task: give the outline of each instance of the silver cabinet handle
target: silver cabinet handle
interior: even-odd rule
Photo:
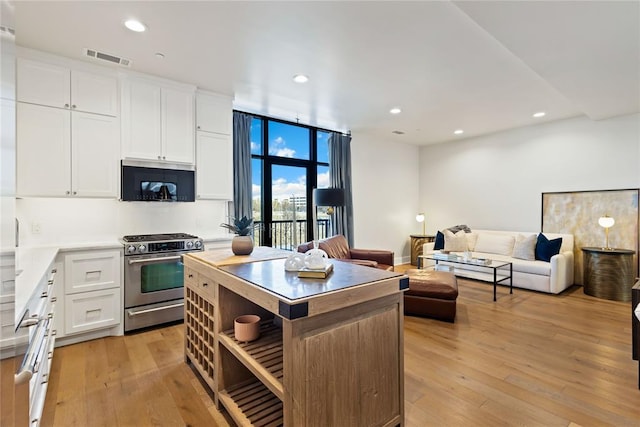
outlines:
[[[32,318],[29,318],[25,319],[20,323],[19,328],[25,328],[37,325],[40,321],[40,319],[36,317]]]
[[[15,384],[21,384],[30,380],[36,370],[38,353],[43,342],[46,334],[49,321],[40,324],[31,342],[30,343],[21,365],[17,373],[15,374],[14,379]]]
[[[65,194],[69,195],[70,193],[70,191],[66,191]]]
[[[141,263],[145,263],[162,261],[169,260],[177,260],[183,258],[180,256],[171,256],[167,257],[149,259],[131,260],[128,261],[129,265],[131,265]]]
[[[164,310],[173,308],[182,307],[184,306],[184,302],[180,302],[182,303],[178,303],[160,307],[157,307],[149,309],[137,311],[132,310],[128,310],[128,313],[129,317],[132,317],[152,312]]]
[[[75,103],[74,105],[73,103],[72,108],[75,109],[76,107]]]
[[[69,104],[67,103],[65,103],[64,106],[65,108],[69,108]]]

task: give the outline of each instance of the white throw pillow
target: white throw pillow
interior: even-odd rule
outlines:
[[[459,252],[463,252],[467,250],[467,245],[466,234],[463,229],[454,234],[449,230],[444,230],[443,232],[445,241],[444,248],[445,251]]]
[[[466,233],[467,244],[469,252],[470,251],[474,251],[478,236],[478,234],[474,232],[469,232],[471,233]]]
[[[515,245],[514,245],[512,257],[515,258],[527,260],[535,260],[535,249],[537,241],[537,235],[535,234],[529,235],[527,236],[520,234],[516,238]]]
[[[497,254],[508,256],[511,256],[513,251],[515,239],[512,235],[493,234],[485,233],[479,233],[474,252]]]

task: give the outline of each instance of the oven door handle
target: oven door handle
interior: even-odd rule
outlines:
[[[161,261],[172,260],[177,260],[182,259],[182,256],[168,256],[170,257],[152,258],[142,259],[128,260],[128,264],[131,265],[141,263],[157,262]]]
[[[142,310],[136,311],[132,310],[128,310],[128,314],[130,318],[131,317],[148,313],[168,309],[182,307],[184,306],[184,302],[180,302],[180,303],[173,304],[165,306],[157,307],[149,309]]]

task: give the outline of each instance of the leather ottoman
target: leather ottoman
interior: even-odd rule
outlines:
[[[439,271],[415,269],[411,269],[404,272],[409,278],[409,288],[404,295],[404,308],[405,314],[434,318],[451,322],[454,322],[456,313],[456,302],[458,294],[457,280],[454,274],[446,271]]]

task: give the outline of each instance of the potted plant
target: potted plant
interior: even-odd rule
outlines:
[[[232,218],[232,222],[228,223],[221,223],[220,226],[227,229],[236,235],[232,240],[232,250],[235,255],[249,255],[253,250],[253,241],[251,233],[255,226],[253,219],[244,216],[240,219]]]

